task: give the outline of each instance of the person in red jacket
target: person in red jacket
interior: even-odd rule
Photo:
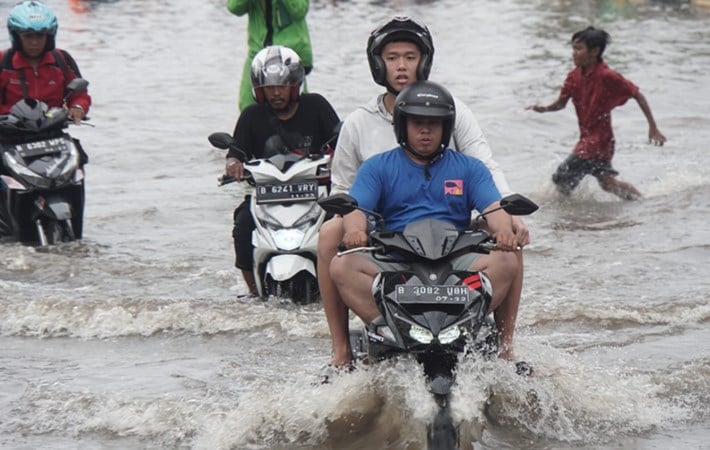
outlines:
[[[608,67],[601,57],[610,38],[604,30],[589,27],[572,35],[573,60],[576,68],[570,71],[556,101],[547,106],[533,105],[526,108],[542,113],[563,109],[571,97],[576,110],[580,132],[580,138],[572,153],[558,168],[552,179],[560,193],[569,195],[586,175],[591,175],[598,179],[601,188],[627,200],[640,198],[641,194],[632,184],[617,179],[618,172],[611,165],[615,144],[611,121],[611,110],[622,105],[630,98],[634,97],[646,118],[649,126],[648,139],[661,147],[666,139],[657,126],[647,100],[636,85]]]
[[[40,2],[32,0],[22,2],[14,6],[10,12],[7,22],[7,26],[12,47],[1,54],[0,61],[0,114],[7,114],[15,103],[25,98],[32,98],[46,103],[50,107],[65,107],[64,100],[67,84],[73,79],[81,75],[76,63],[69,53],[55,48],[55,42],[58,25],[56,16],[47,6]],[[71,93],[66,102],[69,117],[76,122],[82,121],[91,106],[91,99],[87,91]]]

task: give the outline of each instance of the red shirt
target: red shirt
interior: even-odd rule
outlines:
[[[56,64],[52,52],[45,52],[36,72],[19,51],[14,53],[12,60],[12,66],[14,70],[3,69],[0,73],[0,114],[7,114],[15,103],[23,98],[22,84],[19,74],[20,69],[24,72],[29,97],[45,102],[50,107],[61,107],[65,87],[76,75],[67,61],[67,72],[69,79],[65,79],[63,70]],[[76,105],[81,106],[87,114],[91,103],[91,98],[87,92],[77,92],[69,97],[67,104],[70,107]]]
[[[603,60],[583,74],[580,66],[569,72],[561,91],[561,96],[571,97],[576,110],[580,132],[580,139],[572,152],[582,159],[603,162],[610,162],[614,153],[614,139],[611,121],[611,109],[624,104],[628,99],[636,96],[639,90],[637,86],[607,66]]]

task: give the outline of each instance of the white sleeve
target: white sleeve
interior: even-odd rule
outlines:
[[[353,134],[352,120],[346,118],[340,131],[331,166],[331,193],[347,193],[355,179],[356,173],[362,162],[359,149],[355,142],[359,142]]]
[[[456,117],[454,128],[452,135],[454,148],[465,154],[476,158],[485,164],[491,173],[496,186],[500,192],[502,196],[512,193],[507,181],[501,169],[498,164],[493,158],[492,151],[474,115],[469,107],[464,103],[455,98]]]

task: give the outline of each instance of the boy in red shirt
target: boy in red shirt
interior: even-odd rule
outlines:
[[[649,124],[649,142],[662,146],[666,139],[657,127],[648,103],[638,87],[618,73],[609,68],[601,57],[610,38],[608,32],[590,26],[584,30],[575,33],[572,37],[573,60],[576,67],[568,75],[557,100],[548,106],[532,105],[526,108],[542,113],[563,109],[571,97],[575,107],[580,131],[580,138],[571,155],[559,166],[552,179],[561,193],[568,195],[587,174],[596,177],[603,189],[627,200],[634,200],[642,195],[632,184],[617,179],[618,172],[611,165],[615,143],[611,122],[611,109],[624,104],[631,97],[637,101]]]

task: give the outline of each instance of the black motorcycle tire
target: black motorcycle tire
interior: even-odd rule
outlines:
[[[60,222],[52,220],[43,224],[43,228],[46,236],[48,245],[53,245],[62,242],[70,242],[75,240],[73,229],[70,221],[68,220]]]
[[[293,302],[299,304],[308,304],[316,302],[318,300],[319,292],[319,288],[316,279],[307,272],[299,272],[290,282],[290,292]]]

